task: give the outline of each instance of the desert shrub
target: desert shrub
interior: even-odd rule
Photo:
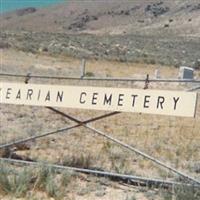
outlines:
[[[1,163],[0,170],[0,191],[4,193],[8,193],[12,191],[12,188],[9,180],[8,173],[4,165],[2,164]]]
[[[11,45],[7,42],[5,42],[1,41],[0,44],[0,49],[6,49],[11,47]]]
[[[173,200],[171,199],[180,200],[199,200],[200,198],[200,192],[199,188],[197,188],[189,186],[177,186],[179,187],[175,187],[173,191],[167,191],[163,192],[163,194],[164,200]]]
[[[194,63],[193,69],[194,68],[196,70],[200,70],[200,59],[197,59]]]
[[[69,171],[64,171],[60,173],[49,167],[44,166],[42,165],[37,168],[34,168],[26,167],[22,169],[18,170],[11,169],[7,166],[4,164],[0,164],[0,193],[7,195],[12,196],[19,198],[27,196],[29,191],[31,190],[36,191],[38,190],[43,191],[47,193],[49,197],[53,197],[55,199],[60,199],[64,192],[66,188],[66,187],[70,182],[72,173],[67,172]]]
[[[174,66],[175,68],[179,68],[180,67],[180,63],[176,63]]]
[[[59,187],[55,180],[55,178],[53,174],[49,174],[46,179],[45,184],[45,190],[50,197],[58,198],[61,194],[60,190],[59,192]]]
[[[88,77],[94,77],[96,75],[92,72],[86,72],[85,76]]]
[[[86,168],[90,168],[92,164],[93,160],[92,156],[91,155],[87,155],[82,154],[78,155],[74,155],[70,157],[65,157],[62,164],[66,166],[77,167]]]
[[[193,187],[176,187],[174,193],[175,191],[175,198],[178,200],[188,200],[188,199],[192,200],[196,200],[200,199],[200,191],[198,187],[198,189]]]
[[[2,193],[8,194],[12,194],[16,196],[17,197],[21,197],[25,195],[28,190],[29,190],[32,179],[32,174],[31,176],[32,171],[26,168],[21,171],[17,173],[13,173],[11,174],[9,170],[6,166],[2,165],[1,164],[0,171],[1,171],[0,176],[0,190],[4,192]]]
[[[125,199],[126,200],[136,200],[137,199],[134,194],[130,195],[127,195]]]
[[[152,65],[156,64],[156,63],[155,59],[150,59],[149,62],[149,64],[153,64]]]

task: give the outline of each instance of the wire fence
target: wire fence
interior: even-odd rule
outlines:
[[[98,81],[122,81],[129,82],[127,81],[136,82],[144,82],[148,80],[149,82],[162,83],[160,82],[175,83],[200,83],[200,81],[199,79],[195,80],[197,79],[155,79],[145,78],[141,79],[137,78],[117,77],[91,77],[83,76],[79,77],[65,76],[53,76],[37,75],[33,75],[29,73],[27,74],[18,74],[4,73],[0,73],[1,78],[2,77],[6,77],[25,78],[29,80],[30,78],[39,79],[48,79],[67,80],[79,80]]]
[[[149,160],[158,166],[164,169],[168,170],[181,177],[185,182],[180,182],[161,180],[143,177],[139,177],[131,175],[122,174],[109,172],[104,172],[96,170],[87,169],[72,167],[63,166],[50,164],[45,165],[56,168],[60,170],[73,170],[79,172],[89,173],[93,174],[106,176],[111,177],[125,178],[139,184],[149,185],[161,185],[165,186],[182,185],[200,187],[200,180],[189,175],[177,169],[142,151],[137,148],[130,145],[110,135],[110,134],[93,127],[87,124],[92,122],[119,114],[119,112],[114,112],[105,114],[85,120],[80,120],[76,117],[74,117],[61,111],[51,107],[45,107],[48,109],[76,123],[75,125],[69,126],[52,131],[50,131],[40,134],[35,134],[30,137],[26,137],[22,139],[17,139],[13,141],[0,144],[0,149],[10,148],[19,144],[23,144],[29,141],[34,141],[38,139],[59,133],[63,133],[64,134],[69,133],[68,131],[82,126],[86,128],[109,141],[110,141],[136,154],[141,156],[146,159]],[[149,79],[149,76],[145,79],[118,78],[113,78],[83,77],[67,77],[45,76],[33,75],[29,74],[25,75],[7,74],[0,74],[1,77],[17,77],[24,78],[27,84],[30,78],[53,79],[71,79],[76,80],[109,81],[133,81],[144,82],[147,89],[149,82],[166,82],[173,83],[171,82],[190,83],[200,83],[200,80],[187,80],[165,79]],[[16,160],[9,158],[0,158],[1,161],[11,163],[29,165],[39,165],[39,161],[31,162],[20,160]],[[186,89],[186,91],[196,91],[200,88],[200,84],[189,89]]]

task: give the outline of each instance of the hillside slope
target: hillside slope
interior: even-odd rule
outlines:
[[[184,35],[198,37],[200,36],[200,4],[199,0],[143,0],[127,1],[111,0],[107,1],[103,0],[99,1],[98,0],[88,1],[76,1],[70,0],[63,4],[53,6],[43,9],[37,9],[33,8],[23,9],[2,15],[0,19],[2,30],[21,30],[41,32],[72,33],[114,34],[131,34],[135,33],[146,34],[166,34]]]

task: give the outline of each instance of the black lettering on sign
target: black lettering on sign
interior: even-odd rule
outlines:
[[[87,101],[83,99],[84,95],[86,98],[87,94],[86,92],[82,92],[80,95],[80,100],[78,101],[82,104],[83,104]]]
[[[109,97],[107,97],[107,94],[105,94],[104,99],[104,104],[103,102],[104,105],[107,104],[111,105],[112,99],[112,95],[111,93]]]
[[[28,89],[27,94],[27,98],[25,99],[29,100],[27,99],[31,100],[31,97],[33,93],[33,89]]]
[[[97,104],[96,100],[97,100],[98,93],[93,93],[92,100],[92,105],[96,105]]]
[[[63,92],[58,91],[57,96],[56,102],[60,101],[61,103],[63,100],[63,96],[64,92],[62,91]]]
[[[148,102],[149,103],[150,102],[149,99],[151,96],[148,96],[148,95],[144,97],[144,103],[143,107],[145,108],[149,108]]]
[[[12,88],[8,88],[6,94],[6,99],[10,99],[10,96]]]
[[[46,96],[45,101],[50,101],[50,92],[49,90]]]
[[[177,104],[178,100],[179,102],[180,97],[174,98],[176,97],[173,97],[174,103],[174,110],[176,110]]]
[[[135,100],[137,96],[138,98],[138,95],[130,95],[133,97],[132,106],[133,108],[135,105]]]
[[[159,106],[162,110],[163,108],[163,103],[165,102],[165,98],[162,96],[158,96],[157,105],[157,109],[159,109]]]
[[[21,90],[19,89],[16,96],[16,99],[21,99]]]
[[[39,90],[37,99],[39,102],[41,91],[41,90]]]
[[[118,106],[123,106],[123,102],[122,104],[123,100],[124,94],[119,94],[118,101]]]

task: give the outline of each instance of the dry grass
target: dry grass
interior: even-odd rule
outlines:
[[[12,166],[0,163],[0,172],[1,170],[0,179],[0,190],[2,195],[4,196],[8,195],[14,198],[37,199],[37,197],[34,198],[34,193],[37,193],[39,191],[43,191],[47,198],[61,199],[65,196],[67,187],[70,183],[73,176],[72,172],[65,172],[59,173],[52,169],[41,164],[38,168],[26,167],[18,169],[12,167]]]

